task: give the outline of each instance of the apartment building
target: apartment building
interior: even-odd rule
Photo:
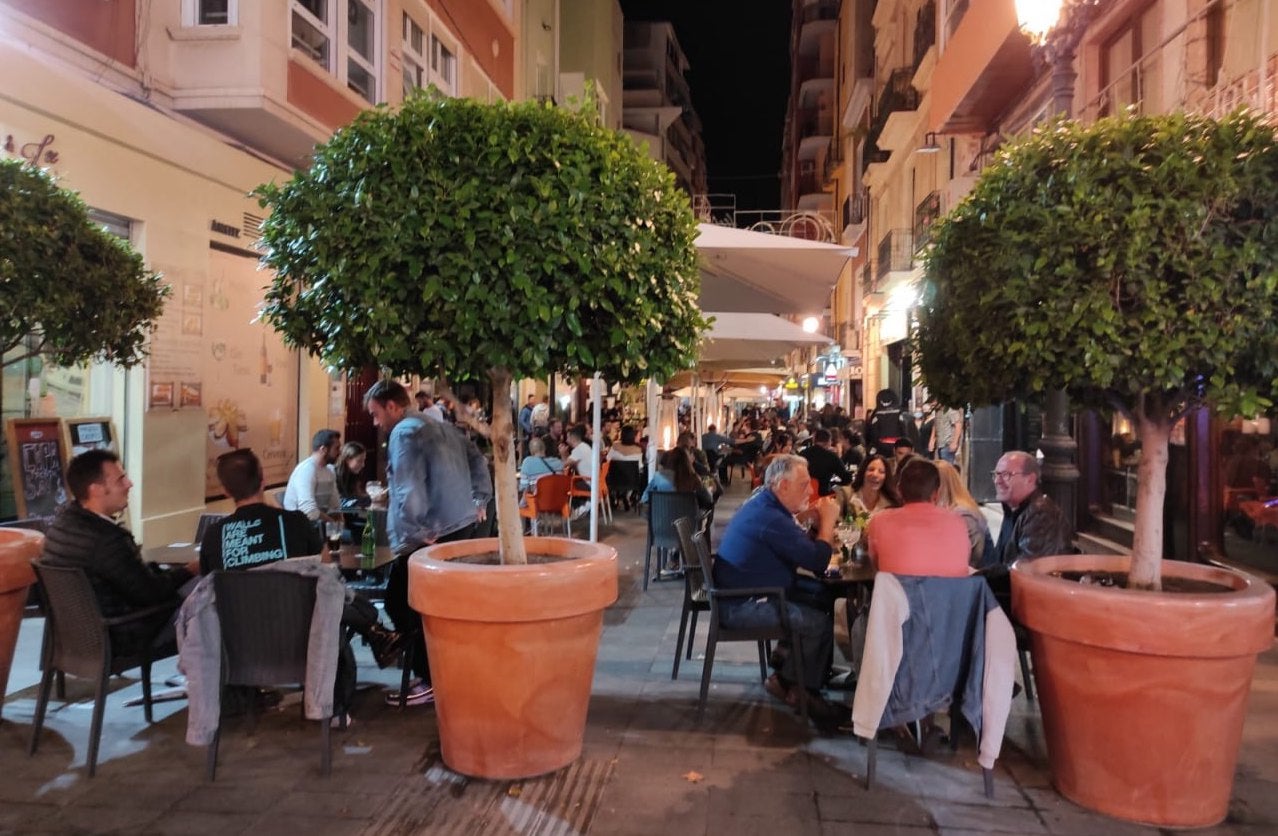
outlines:
[[[129,524],[148,545],[187,539],[208,499],[219,492],[211,471],[216,455],[231,446],[252,447],[264,461],[271,482],[284,481],[297,459],[299,443],[320,427],[344,425],[343,383],[316,363],[285,349],[275,333],[255,319],[265,284],[253,246],[261,211],[249,193],[259,183],[285,178],[294,167],[306,164],[311,147],[375,103],[399,103],[412,88],[433,84],[448,94],[488,99],[528,96],[538,82],[520,51],[526,0],[0,0],[0,152],[50,168],[92,207],[99,221],[134,243],[152,269],[162,272],[174,289],[144,367],[126,371],[105,367],[62,369],[38,362],[16,364],[2,370],[4,418],[41,414],[110,417],[135,488]],[[619,33],[600,61],[583,60],[577,69],[614,68],[603,103],[615,105],[620,99]],[[582,7],[604,10],[597,30],[620,30],[616,0],[566,0],[550,10],[557,15]],[[14,514],[8,471],[0,473],[0,518]]]
[[[918,281],[917,254],[926,243],[926,225],[961,200],[1002,143],[1060,111],[1087,122],[1131,108],[1146,114],[1181,110],[1221,115],[1240,105],[1278,113],[1278,8],[1269,0],[1105,0],[1071,9],[1047,37],[1046,48],[1032,46],[1019,24],[1015,0],[879,0],[873,11],[875,58],[874,146],[864,180],[869,193],[868,229],[875,245],[873,275],[865,280],[867,355],[878,351],[887,361],[867,358],[867,371],[876,366],[895,389],[892,341],[909,322],[910,286]],[[1192,560],[1202,542],[1222,548],[1226,559],[1278,576],[1278,549],[1265,538],[1266,531],[1238,513],[1239,490],[1230,474],[1240,470],[1270,474],[1267,487],[1249,489],[1262,497],[1278,493],[1276,415],[1218,417],[1202,409],[1188,414],[1177,428],[1170,452],[1166,554]],[[1078,446],[1077,523],[1091,550],[1120,549],[1130,544],[1138,452],[1131,444],[1130,426],[1122,416],[1075,409],[1070,423]],[[1034,449],[1038,430],[1026,405],[1010,405],[978,416],[973,435],[986,437],[983,443]],[[984,488],[984,464],[972,459],[972,488]],[[919,49],[927,40],[922,14],[930,10],[934,35],[928,51]],[[896,292],[907,315],[884,332],[897,315]],[[900,368],[902,394],[910,393],[904,367]],[[908,234],[910,246],[897,245]]]
[[[680,187],[693,196],[705,194],[707,190],[705,149],[702,138],[702,127],[693,105],[691,94],[685,75],[690,65],[669,22],[627,22],[624,27],[623,86],[623,129],[641,144],[646,144],[652,158],[665,162],[672,170]]]

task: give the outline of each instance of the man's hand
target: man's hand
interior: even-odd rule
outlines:
[[[486,505],[476,505],[476,519],[478,523],[485,523],[487,516],[487,512]]]
[[[200,561],[197,558],[184,564],[184,568],[191,574],[198,577],[201,573]]]
[[[837,499],[832,495],[820,497],[813,506],[818,516],[819,522],[822,527],[828,525],[832,527],[837,521],[840,510],[840,505]]]

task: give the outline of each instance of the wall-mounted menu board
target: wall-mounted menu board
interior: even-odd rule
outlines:
[[[105,449],[119,455],[120,450],[117,438],[111,419],[106,417],[90,417],[88,418],[69,418],[63,419],[64,438],[64,451],[68,460],[91,449]]]
[[[20,518],[51,518],[68,497],[63,480],[63,468],[66,457],[64,452],[61,419],[51,418],[9,419],[7,429],[8,448],[17,512]]]

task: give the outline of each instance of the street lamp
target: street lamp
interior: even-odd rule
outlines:
[[[1036,64],[1049,70],[1051,95],[1050,112],[1054,115],[1072,116],[1074,89],[1077,77],[1074,67],[1077,48],[1100,0],[1015,0],[1019,26],[1030,39]],[[1044,490],[1059,506],[1072,532],[1077,522],[1076,486],[1081,474],[1077,466],[1077,443],[1071,434],[1069,401],[1065,389],[1054,389],[1047,393],[1040,446],[1044,454],[1042,477]]]

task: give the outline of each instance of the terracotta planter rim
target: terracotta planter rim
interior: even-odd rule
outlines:
[[[45,537],[38,531],[14,528],[0,528],[0,593],[24,589],[35,583],[35,575],[30,565],[30,561],[39,557]]]
[[[1274,643],[1275,589],[1254,575],[1237,570],[1173,560],[1164,561],[1163,576],[1213,582],[1232,589],[1219,593],[1177,593],[1131,590],[1082,584],[1050,575],[1060,571],[1128,571],[1131,557],[1124,555],[1059,555],[1019,561],[1011,567],[1014,612],[1029,629],[1060,638],[1121,651],[1201,658],[1225,658],[1262,653]],[[1162,636],[1131,613],[1145,603],[1177,614],[1183,628],[1175,637]],[[1051,612],[1021,607],[1016,587],[1035,587],[1052,598]],[[1230,619],[1228,633],[1198,629],[1201,622],[1219,615]],[[1074,631],[1067,616],[1085,617],[1092,625],[1081,634]]]

